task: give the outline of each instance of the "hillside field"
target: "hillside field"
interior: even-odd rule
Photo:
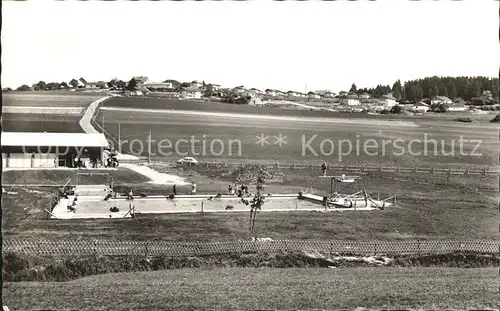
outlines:
[[[498,152],[500,144],[498,138],[498,126],[491,124],[467,124],[452,122],[426,121],[393,121],[383,120],[324,118],[312,117],[305,119],[292,119],[261,116],[250,117],[246,114],[206,115],[199,111],[194,114],[183,111],[165,109],[160,111],[125,111],[101,109],[96,119],[114,139],[116,144],[120,135],[122,153],[134,153],[138,155],[147,155],[149,130],[152,137],[151,150],[152,158],[162,160],[176,160],[184,156],[193,156],[199,160],[212,161],[245,162],[273,164],[277,161],[313,164],[319,164],[324,160],[330,163],[377,165],[444,167],[452,166],[463,167],[468,165],[489,166],[498,165]],[[267,137],[265,142],[259,143],[260,136]],[[104,108],[115,100],[114,98],[104,104]],[[281,134],[281,147],[279,140]]]

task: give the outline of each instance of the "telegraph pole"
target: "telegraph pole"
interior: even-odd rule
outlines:
[[[151,142],[152,134],[150,129],[149,133],[148,142],[148,164],[150,164],[151,156]]]

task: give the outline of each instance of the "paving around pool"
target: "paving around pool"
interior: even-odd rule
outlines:
[[[190,213],[239,212],[250,212],[250,205],[244,201],[252,197],[243,198],[233,195],[187,195],[167,196],[163,195],[139,196],[133,196],[132,200],[125,196],[115,196],[109,197],[109,188],[105,185],[87,185],[83,186],[75,186],[74,191],[69,195],[62,197],[50,213],[51,219],[113,218],[125,218],[132,217],[137,213],[145,214]],[[333,204],[329,201],[325,202],[325,197],[311,194],[296,193],[298,194],[266,194],[264,207],[261,212],[315,211],[319,212],[348,211],[371,211],[380,209],[380,206],[389,207],[391,203],[371,199],[367,200],[357,197],[342,200],[350,202],[347,206]]]

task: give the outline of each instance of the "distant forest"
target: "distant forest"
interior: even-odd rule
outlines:
[[[445,96],[452,99],[461,98],[466,101],[472,101],[481,99],[484,91],[491,91],[492,98],[498,101],[500,88],[498,78],[478,77],[438,77],[434,76],[421,79],[408,81],[402,86],[399,80],[394,83],[392,87],[379,85],[374,88],[368,88],[359,89],[353,84],[350,91],[359,94],[366,92],[372,96],[377,97],[392,92],[394,96],[399,99],[411,101],[420,100],[426,98],[431,98],[435,96]]]

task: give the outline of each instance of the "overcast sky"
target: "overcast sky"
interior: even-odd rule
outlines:
[[[2,59],[2,87],[17,87],[22,84],[32,84],[40,80],[59,82],[81,77],[88,81],[101,80],[108,81],[115,77],[127,81],[134,75],[144,75],[157,82],[167,79],[184,81],[201,80],[229,87],[238,86],[304,91],[307,84],[307,90],[329,89],[336,92],[348,89],[354,81],[358,87],[370,87],[379,84],[391,84],[399,78],[403,81],[433,75],[498,76],[500,48],[498,41],[499,2],[491,0],[439,1],[406,1],[400,0],[311,2],[276,2],[261,0],[242,2],[170,2],[131,2],[127,1],[109,2],[95,1],[89,2],[36,0],[24,2],[3,2]]]

